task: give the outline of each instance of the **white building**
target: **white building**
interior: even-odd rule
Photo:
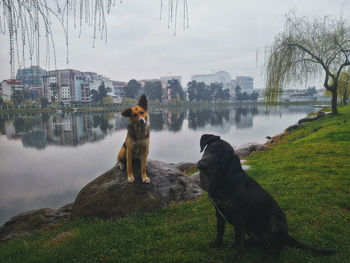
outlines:
[[[91,75],[91,77],[90,82],[91,80],[90,86],[90,90],[95,90],[97,91],[99,87],[103,82],[105,87],[106,88],[110,88],[113,92],[114,90],[114,88],[113,81],[109,79],[109,78],[102,75],[96,74],[95,75]]]
[[[226,71],[220,71],[210,74],[200,74],[191,76],[191,80],[194,81],[199,82],[203,82],[207,85],[209,85],[213,83],[218,83],[229,84],[232,80],[231,75]]]
[[[71,101],[71,97],[70,88],[69,86],[61,86],[60,93],[61,101],[66,104],[70,102]]]
[[[3,99],[6,100],[11,100],[11,96],[15,90],[23,91],[24,87],[23,83],[20,82],[20,81],[13,79],[9,79],[1,82],[2,94]]]
[[[241,92],[246,92],[249,94],[251,94],[253,92],[254,86],[254,80],[252,77],[246,76],[237,76],[235,80],[232,80],[232,83],[235,88],[238,84],[238,86],[241,87]]]

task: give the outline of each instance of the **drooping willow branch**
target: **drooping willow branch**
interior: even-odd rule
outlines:
[[[0,33],[7,34],[9,38],[9,42],[11,77],[14,78],[16,62],[19,68],[25,67],[26,57],[28,57],[31,64],[39,65],[42,48],[41,40],[44,39],[45,43],[46,57],[46,65],[49,69],[52,57],[54,61],[54,66],[56,69],[56,53],[53,29],[54,22],[58,23],[64,34],[67,54],[67,64],[69,61],[69,39],[71,26],[71,19],[73,19],[73,28],[78,28],[80,37],[84,24],[93,29],[93,46],[95,46],[95,41],[99,34],[101,39],[107,40],[107,25],[106,18],[115,4],[117,0],[0,0]],[[176,35],[177,13],[179,1],[183,1],[184,23],[184,28],[189,24],[187,0],[167,0],[169,8],[168,16],[169,22],[168,26],[174,23],[174,33]],[[161,0],[161,17],[163,10],[163,0]]]

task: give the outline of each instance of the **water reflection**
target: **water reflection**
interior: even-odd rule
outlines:
[[[34,116],[20,116],[13,118],[9,118],[5,116],[0,116],[0,131],[10,140],[16,140],[20,139],[24,147],[32,147],[38,149],[43,149],[49,145],[76,146],[86,143],[99,141],[104,139],[106,135],[118,130],[125,129],[128,124],[128,120],[121,116],[120,112],[106,112],[100,113],[83,113],[47,114],[45,113]],[[260,115],[270,116],[271,115],[279,115],[279,116],[303,112],[310,112],[314,109],[312,105],[297,106],[290,105],[271,109],[268,112],[264,106],[254,106],[223,108],[215,108],[179,109],[155,109],[150,112],[150,120],[151,130],[158,131],[167,131],[175,133],[180,132],[183,127],[185,119],[190,130],[201,130],[208,126],[220,128],[224,130],[228,127],[234,126],[238,129],[242,129],[253,128],[253,121],[255,116]]]
[[[39,149],[43,149],[49,145],[60,145],[77,146],[89,142],[93,142],[101,140],[108,134],[115,130],[123,129],[127,126],[127,122],[124,118],[118,117],[116,119],[116,113],[109,113],[79,114],[61,114],[57,115],[49,114],[41,114],[37,116],[17,117],[10,119],[0,118],[1,132],[10,140],[14,140],[21,139],[24,147],[31,147]]]

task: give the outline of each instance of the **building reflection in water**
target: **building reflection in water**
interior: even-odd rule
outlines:
[[[10,140],[21,140],[25,147],[31,147],[39,149],[43,149],[49,145],[76,146],[95,141],[103,140],[105,136],[119,130],[126,129],[128,124],[128,119],[121,116],[120,112],[97,112],[91,113],[40,114],[33,116],[18,116],[14,117],[0,116],[0,132]],[[243,129],[252,128],[254,117],[258,115],[266,115],[264,116],[277,115],[281,116],[287,114],[312,111],[312,105],[290,105],[268,110],[263,106],[253,106],[217,108],[213,107],[190,109],[175,108],[173,109],[153,109],[150,113],[150,120],[151,130],[158,131],[167,131],[175,133],[181,131],[185,119],[187,120],[188,128],[192,130],[198,130],[205,129],[206,126],[218,127],[224,129],[234,126],[238,129]]]

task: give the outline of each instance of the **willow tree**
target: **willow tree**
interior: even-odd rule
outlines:
[[[52,57],[56,68],[55,33],[51,27],[57,22],[65,36],[67,64],[69,61],[69,43],[70,29],[75,28],[79,30],[79,37],[81,33],[84,25],[93,29],[93,47],[97,37],[107,40],[107,27],[106,16],[110,13],[111,9],[115,4],[116,0],[0,0],[0,33],[8,35],[9,39],[10,64],[11,70],[11,77],[14,78],[15,64],[20,68],[25,66],[26,57],[29,58],[31,64],[40,65],[40,56],[46,49],[46,64],[50,66],[50,61]],[[187,0],[164,0],[160,0],[160,20],[162,17],[163,9],[168,11],[168,27],[174,24],[174,34],[176,33],[176,29],[179,5],[180,1],[183,3],[183,10],[184,28],[188,26],[188,7]],[[122,0],[116,1],[122,3]],[[164,5],[166,1],[168,6]],[[44,38],[44,44],[41,42]]]
[[[339,77],[343,69],[350,64],[350,28],[347,22],[341,18],[337,19],[328,16],[323,18],[317,18],[311,21],[305,17],[297,17],[293,14],[287,14],[284,31],[280,32],[275,38],[273,45],[265,49],[265,60],[266,88],[265,95],[267,102],[276,102],[285,86],[293,84],[300,84],[313,77],[320,77],[324,78],[324,86],[332,95],[332,113],[337,114],[337,93]]]

